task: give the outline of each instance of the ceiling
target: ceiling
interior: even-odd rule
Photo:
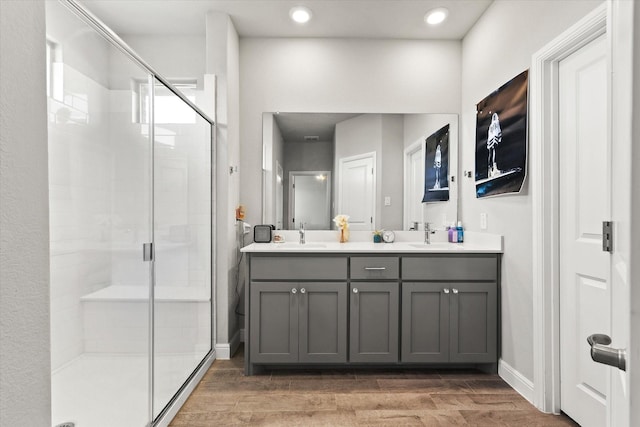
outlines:
[[[276,113],[274,116],[283,138],[284,142],[305,142],[305,136],[317,136],[319,141],[333,141],[336,124],[349,119],[360,115],[360,113],[355,114],[349,113]]]
[[[461,40],[494,0],[78,0],[119,35],[161,34],[166,35],[205,35],[205,14],[210,11],[224,12],[230,16],[240,37],[308,37],[418,39],[440,39]],[[300,4],[312,9],[313,19],[305,25],[294,24],[289,18],[289,9]],[[427,26],[423,19],[426,12],[437,7],[449,8],[449,18],[438,26]]]

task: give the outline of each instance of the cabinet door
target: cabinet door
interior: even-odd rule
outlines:
[[[497,359],[497,283],[451,283],[451,310],[450,361],[466,363],[494,363]]]
[[[330,282],[304,282],[299,284],[298,296],[299,300],[299,361],[305,363],[344,363],[347,359],[347,286],[345,282],[340,283]]]
[[[251,363],[289,363],[298,361],[298,284],[277,282],[261,283],[251,282],[250,309],[250,353]]]
[[[350,362],[373,362],[386,363],[398,361],[398,327],[399,305],[399,284],[395,282],[353,282],[350,286]]]
[[[402,351],[401,358],[402,362],[427,363],[449,361],[449,307],[450,285],[442,283],[422,283],[404,282],[402,286]]]

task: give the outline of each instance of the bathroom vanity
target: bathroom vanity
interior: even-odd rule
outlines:
[[[501,243],[497,245],[483,245],[439,243],[431,245],[415,242],[399,242],[388,244],[361,242],[339,244],[331,242],[299,244],[295,243],[252,244],[243,249],[248,259],[248,284],[245,290],[245,373],[250,375],[267,365],[328,366],[413,366],[463,364],[469,365],[486,364],[494,371],[498,360],[499,300]]]

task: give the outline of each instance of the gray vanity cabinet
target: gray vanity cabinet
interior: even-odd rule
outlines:
[[[402,335],[401,339],[402,345],[401,355],[402,362],[432,363],[449,362],[449,317],[450,305],[447,284],[439,283],[426,283],[404,282],[402,286]]]
[[[450,361],[458,363],[494,363],[497,359],[497,283],[453,283],[449,284],[451,288],[449,295],[450,299]]]
[[[299,361],[305,363],[342,363],[347,361],[347,284],[326,282],[314,283],[300,283],[298,319],[299,317]]]
[[[398,359],[398,331],[400,276],[399,268],[400,264],[398,256],[351,256],[349,273],[350,283],[349,301],[350,307],[350,316],[349,329],[350,333],[349,360],[354,363],[396,363]]]
[[[246,371],[250,376],[264,365],[281,364],[324,365],[371,364],[496,364],[498,356],[498,323],[500,254],[455,253],[403,254],[251,254],[248,261],[250,285],[246,291],[246,338],[248,347],[245,362]]]
[[[343,363],[347,361],[347,300],[347,258],[342,256],[250,256],[250,284],[248,313],[249,317],[249,358],[251,364],[329,363]]]
[[[402,337],[401,360],[405,362],[423,363],[442,362],[465,363],[495,363],[497,359],[498,326],[497,322],[498,300],[497,290],[498,276],[498,255],[483,255],[452,256],[436,255],[429,257],[403,257],[402,262],[403,279],[402,300]]]
[[[250,319],[250,357],[252,361],[264,363],[292,363],[298,361],[298,300],[296,283],[270,282],[258,283],[251,283],[251,299],[252,315]]]
[[[251,284],[251,313],[250,356],[253,363],[346,363],[347,307],[346,283],[298,282],[256,282]]]
[[[351,282],[350,287],[350,362],[394,363],[398,361],[398,326],[399,304],[399,282]]]

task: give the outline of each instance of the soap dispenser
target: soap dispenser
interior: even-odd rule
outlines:
[[[456,228],[457,234],[457,242],[459,243],[463,243],[464,241],[464,230],[461,221],[458,221],[458,224]]]
[[[451,243],[456,243],[458,239],[457,234],[457,229],[454,222],[453,224],[452,222],[451,226],[448,227],[448,241]]]

